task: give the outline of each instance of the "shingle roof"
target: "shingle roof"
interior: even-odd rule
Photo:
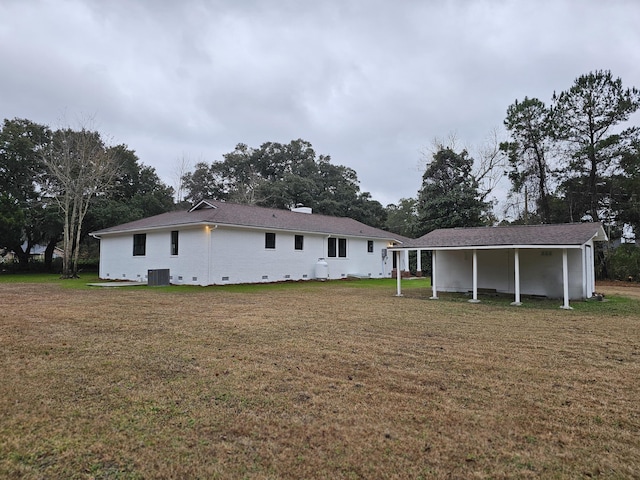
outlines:
[[[199,204],[200,208],[195,207],[189,211],[180,211],[170,212],[100,230],[91,234],[97,236],[153,229],[203,224],[210,224],[249,227],[300,232],[316,233],[396,240],[400,242],[407,242],[408,238],[366,225],[351,218],[294,212],[287,210],[277,209],[230,203],[212,200],[207,200]]]
[[[606,235],[600,223],[579,223],[544,225],[525,225],[486,227],[441,229],[435,230],[419,238],[405,243],[400,247],[407,248],[419,248],[476,247],[526,245],[536,246],[551,245],[581,245],[593,238],[597,241],[606,240]]]

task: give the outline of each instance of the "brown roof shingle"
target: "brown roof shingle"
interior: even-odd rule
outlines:
[[[402,245],[403,248],[476,247],[526,245],[581,245],[593,238],[597,240],[606,240],[606,236],[599,221],[594,223],[579,223],[544,225],[522,225],[487,227],[440,229],[435,230],[419,238]]]
[[[100,230],[91,233],[96,236],[161,228],[203,224],[214,224],[280,230],[387,239],[406,243],[409,239],[383,230],[372,227],[350,218],[294,212],[286,210],[223,202],[223,201],[208,200],[200,203],[201,206],[211,205],[216,208],[204,208],[182,211],[170,212]]]

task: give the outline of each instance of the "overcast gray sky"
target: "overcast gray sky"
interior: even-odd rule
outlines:
[[[333,163],[349,166],[357,172],[361,187],[384,205],[416,195],[421,182],[421,154],[434,140],[455,133],[461,145],[477,148],[494,128],[501,128],[507,107],[516,99],[535,96],[548,103],[554,91],[568,90],[577,76],[599,69],[609,70],[627,86],[640,87],[640,0],[487,0],[483,1],[341,0],[0,0],[0,112],[3,118],[25,118],[52,126],[77,126],[82,119],[94,117],[93,126],[118,144],[124,143],[137,152],[142,163],[153,166],[164,181],[174,186],[177,167],[183,157],[195,162],[219,160],[241,142],[256,147],[267,141],[287,143],[299,137],[312,143],[317,153],[330,155]]]

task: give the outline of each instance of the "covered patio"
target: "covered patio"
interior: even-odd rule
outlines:
[[[522,294],[564,299],[561,308],[570,309],[570,300],[591,298],[595,290],[594,242],[608,240],[601,223],[574,223],[572,224],[538,225],[438,229],[401,246],[395,246],[390,249],[397,257],[397,264],[401,265],[411,250],[417,251],[419,259],[422,251],[430,251],[432,255],[432,299],[438,299],[438,292],[471,292],[472,298],[468,301],[478,303],[478,290],[487,290],[515,295],[512,305],[522,305]],[[397,295],[402,296],[402,275],[397,275]]]

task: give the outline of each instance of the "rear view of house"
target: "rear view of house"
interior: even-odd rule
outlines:
[[[203,200],[188,211],[170,212],[91,233],[100,240],[100,279],[146,281],[149,270],[169,270],[170,282],[176,284],[209,285],[319,279],[338,279],[353,275],[375,278],[390,277],[392,268],[387,248],[400,244],[407,239],[364,224],[353,219],[313,214],[309,208],[298,208],[291,211],[228,203],[220,201]]]

